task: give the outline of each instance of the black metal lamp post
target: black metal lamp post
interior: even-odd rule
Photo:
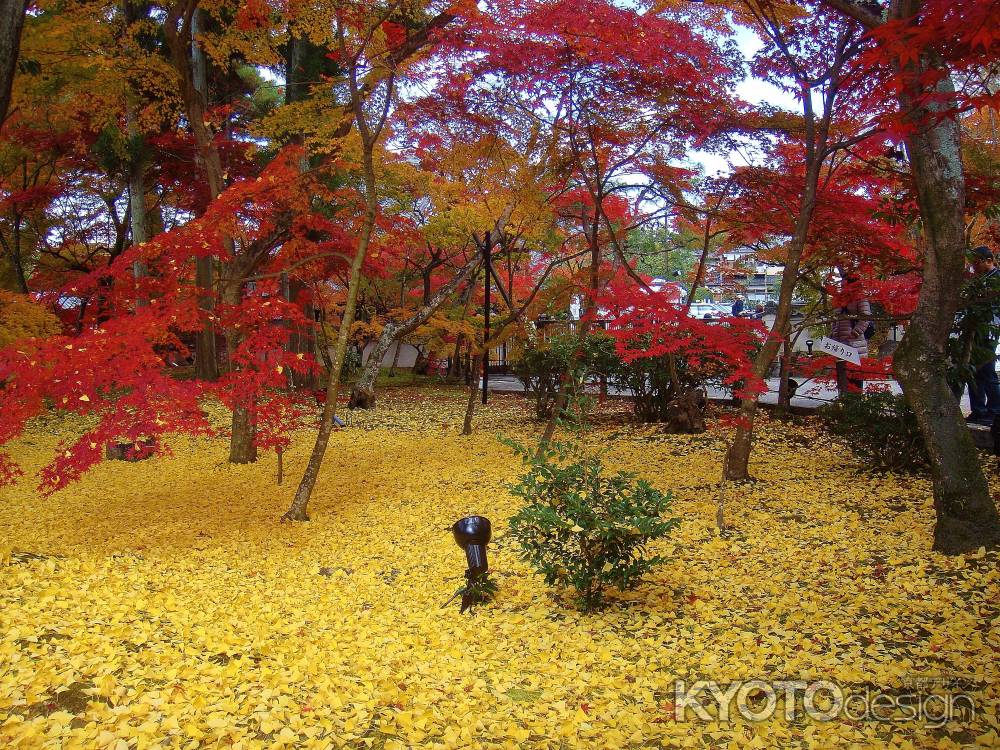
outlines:
[[[486,232],[482,246],[484,270],[484,332],[483,337],[484,347],[482,365],[482,391],[481,398],[484,405],[488,404],[489,376],[489,361],[490,313],[491,301],[490,297],[491,255],[492,246],[490,233]]]
[[[812,353],[814,342],[812,339],[808,339],[805,343],[806,343],[808,354],[811,355]]]

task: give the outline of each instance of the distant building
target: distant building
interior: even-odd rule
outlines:
[[[755,250],[747,248],[737,248],[724,254],[711,262],[706,274],[705,288],[713,302],[731,301],[738,295],[743,297],[746,303],[746,308],[752,311],[759,303],[766,307],[777,302],[779,296],[784,267],[778,264],[771,264],[758,261]],[[793,308],[801,306],[805,301],[793,298]]]

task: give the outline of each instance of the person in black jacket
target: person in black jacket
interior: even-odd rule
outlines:
[[[967,421],[991,425],[995,417],[1000,416],[1000,381],[996,369],[997,334],[1000,330],[997,324],[1000,319],[1000,274],[993,251],[984,245],[971,250],[971,261],[975,276],[969,283],[964,292],[966,303],[960,312],[962,329],[969,342],[969,363],[974,369],[974,375],[969,388],[971,411]],[[962,385],[957,395],[961,396]]]

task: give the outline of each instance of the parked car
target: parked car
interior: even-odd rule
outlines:
[[[694,302],[689,309],[689,316],[702,319],[716,319],[730,316],[731,312],[730,308],[722,304],[706,302]]]

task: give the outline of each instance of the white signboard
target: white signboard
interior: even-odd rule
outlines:
[[[857,349],[853,347],[827,337],[823,337],[819,342],[818,347],[819,349],[840,359],[845,360],[857,365],[861,364],[860,356]]]

